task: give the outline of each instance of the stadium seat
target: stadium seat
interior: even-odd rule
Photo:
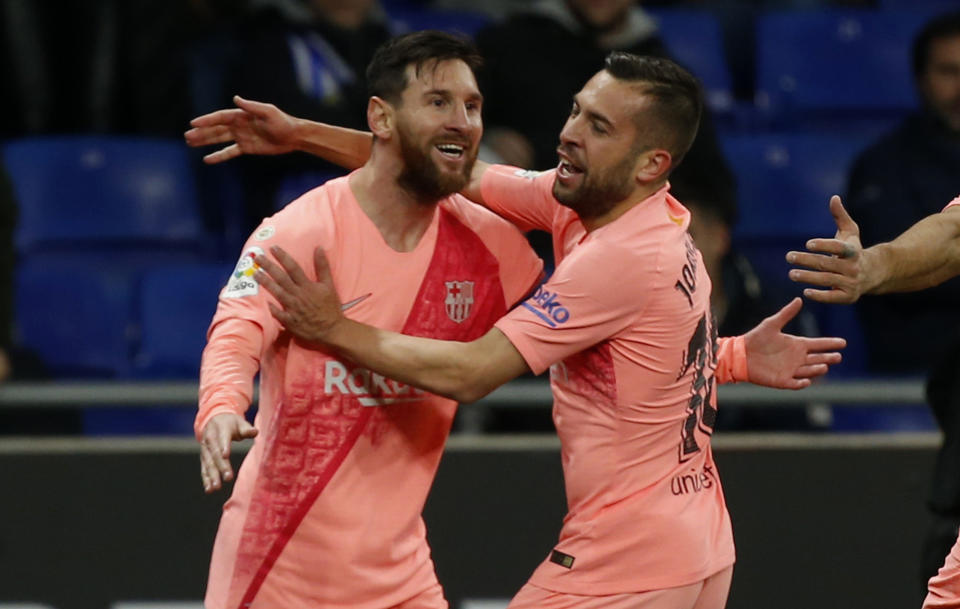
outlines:
[[[849,167],[856,155],[870,143],[869,137],[862,135],[770,133],[728,135],[721,138],[722,149],[737,178],[738,186],[739,220],[735,228],[735,237],[742,239],[767,240],[798,236],[805,237],[832,235],[836,229],[827,207],[832,194],[843,194]]]
[[[844,193],[848,168],[857,153],[869,143],[870,137],[862,135],[764,133],[721,136],[721,146],[737,180],[739,213],[733,236],[735,246],[750,259],[762,280],[789,294],[797,293],[799,289],[786,278],[789,267],[784,258],[787,250],[803,248],[807,238],[833,236],[836,228],[828,209],[829,196]]]
[[[134,365],[134,375],[143,378],[197,378],[202,350],[206,343],[206,332],[216,307],[218,295],[233,267],[214,263],[198,263],[169,266],[145,272],[140,285],[139,299],[140,342]]]
[[[929,13],[922,11],[837,10],[773,13],[759,17],[757,28],[757,103],[775,125],[803,127],[802,120],[833,119],[856,120],[879,119],[900,116],[917,104],[909,61],[912,39],[929,17]]]
[[[673,58],[693,72],[701,81],[704,88],[707,105],[717,114],[727,114],[733,110],[732,80],[724,49],[722,32],[716,20],[710,13],[687,10],[654,9],[649,12],[657,22],[661,35]]]
[[[26,254],[54,249],[72,251],[102,248],[116,253],[123,249],[169,248],[181,251],[200,251],[204,242],[195,186],[186,146],[178,140],[114,137],[39,137],[13,141],[4,148],[5,162],[13,182],[21,213],[15,242],[19,251]]]
[[[127,274],[90,265],[76,264],[70,259],[63,259],[59,264],[24,264],[19,267],[16,274],[15,313],[15,330],[18,343],[37,353],[53,376],[64,378],[108,378],[125,376],[130,368],[131,352],[137,325],[133,322],[133,290]]]

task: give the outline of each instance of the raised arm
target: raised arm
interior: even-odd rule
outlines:
[[[807,244],[808,252],[789,252],[786,260],[802,268],[790,270],[790,278],[794,281],[807,283],[828,289],[804,289],[804,295],[813,300],[830,303],[854,303],[861,295],[914,291],[931,287],[960,274],[960,206],[950,208],[921,220],[894,240],[864,249],[860,243],[858,227],[845,210],[838,196],[833,196],[829,204],[838,229],[834,239],[811,239]]]

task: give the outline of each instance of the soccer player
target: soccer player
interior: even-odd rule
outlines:
[[[809,252],[790,251],[787,255],[788,262],[804,268],[790,270],[791,280],[819,286],[803,290],[805,297],[821,302],[849,304],[857,301],[862,295],[914,291],[934,286],[960,274],[960,196],[950,202],[942,212],[925,217],[892,241],[875,245],[865,249],[861,246],[858,227],[843,207],[839,196],[830,199],[830,210],[838,227],[834,239],[812,239],[806,243]],[[960,539],[957,540],[938,573],[929,580],[924,609],[960,609]]]
[[[248,241],[236,269],[222,291],[203,355],[199,409],[195,429],[201,443],[202,484],[209,493],[234,477],[228,460],[231,440],[258,436],[239,471],[231,497],[225,504],[213,552],[205,604],[206,609],[348,608],[355,609],[444,609],[448,606],[434,572],[421,513],[454,417],[456,402],[400,383],[296,338],[270,315],[276,303],[254,280],[257,256],[281,245],[293,261],[312,266],[314,248],[321,247],[329,254],[330,272],[348,299],[340,309],[353,319],[411,335],[466,341],[483,336],[510,307],[531,291],[542,275],[542,264],[517,228],[456,194],[468,181],[481,135],[481,97],[473,74],[479,60],[471,45],[446,34],[417,32],[381,46],[369,66],[369,125],[375,136],[369,160],[361,169],[309,192],[260,225]],[[253,428],[244,419],[258,368],[261,376],[260,408]]]
[[[840,358],[843,339],[792,337],[779,331],[800,308],[799,298],[744,336],[718,341],[709,305],[710,282],[688,233],[689,213],[668,192],[667,176],[685,154],[696,132],[701,106],[698,82],[672,61],[615,53],[578,94],[560,137],[558,169],[542,173],[476,164],[468,194],[524,229],[537,228],[552,232],[558,266],[551,279],[480,338],[463,342],[422,339],[380,329],[343,317],[337,292],[343,290],[321,250],[316,253],[314,282],[281,247],[261,257],[255,279],[280,302],[272,311],[285,328],[308,344],[331,348],[385,375],[461,401],[472,401],[529,369],[538,374],[550,369],[569,510],[557,545],[510,604],[512,608],[717,609],[725,605],[735,556],[730,522],[709,444],[717,411],[715,381],[746,380],[783,388],[803,388]],[[250,104],[255,130],[216,120],[202,121],[201,127],[226,129],[211,139],[233,141],[225,156],[272,148],[247,137],[258,130],[267,134],[277,110]],[[347,155],[346,138],[344,130],[333,130],[327,144]],[[316,137],[325,130],[315,123],[307,129]]]

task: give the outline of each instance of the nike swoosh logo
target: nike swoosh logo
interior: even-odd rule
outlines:
[[[341,305],[341,310],[345,311],[349,309],[363,301],[372,295],[372,293],[368,293],[364,295],[354,299]]]

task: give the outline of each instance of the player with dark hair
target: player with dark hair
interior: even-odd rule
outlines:
[[[463,342],[423,339],[381,329],[344,317],[337,292],[345,289],[328,271],[329,262],[318,248],[314,282],[281,247],[256,258],[261,266],[254,278],[281,303],[271,311],[287,330],[308,344],[333,349],[381,374],[460,401],[472,402],[520,373],[550,371],[569,511],[558,544],[511,603],[511,608],[621,608],[718,609],[725,604],[734,562],[732,531],[709,442],[716,409],[715,382],[744,380],[784,388],[803,388],[839,359],[843,339],[808,339],[781,334],[780,329],[800,308],[799,298],[742,337],[718,340],[709,305],[710,282],[686,229],[690,214],[668,192],[667,177],[695,135],[701,106],[698,83],[689,73],[670,61],[617,53],[574,97],[572,111],[561,133],[557,169],[541,173],[476,163],[466,194],[526,230],[536,228],[552,233],[558,265],[551,279],[480,338]],[[367,136],[315,125],[345,155]],[[260,115],[260,130],[279,118],[273,108]],[[199,121],[202,129],[215,121]]]
[[[455,193],[468,183],[481,135],[481,97],[473,74],[479,59],[469,42],[430,31],[397,38],[381,48],[370,63],[372,95],[366,114],[374,135],[368,162],[355,172],[310,191],[261,224],[248,241],[237,267],[222,292],[203,355],[196,433],[201,443],[201,472],[205,490],[212,492],[234,477],[229,461],[230,441],[258,436],[240,469],[232,495],[225,505],[213,552],[205,604],[206,609],[348,608],[353,609],[445,609],[447,604],[433,568],[421,513],[455,414],[456,403],[390,379],[300,340],[270,315],[277,303],[255,282],[256,259],[272,247],[283,247],[293,261],[312,267],[315,247],[329,253],[329,271],[351,300],[339,306],[354,319],[411,335],[465,341],[480,337],[541,279],[542,265],[517,229]],[[261,375],[259,408],[254,428],[244,419],[258,369]],[[242,110],[221,113],[219,119],[244,122]]]

